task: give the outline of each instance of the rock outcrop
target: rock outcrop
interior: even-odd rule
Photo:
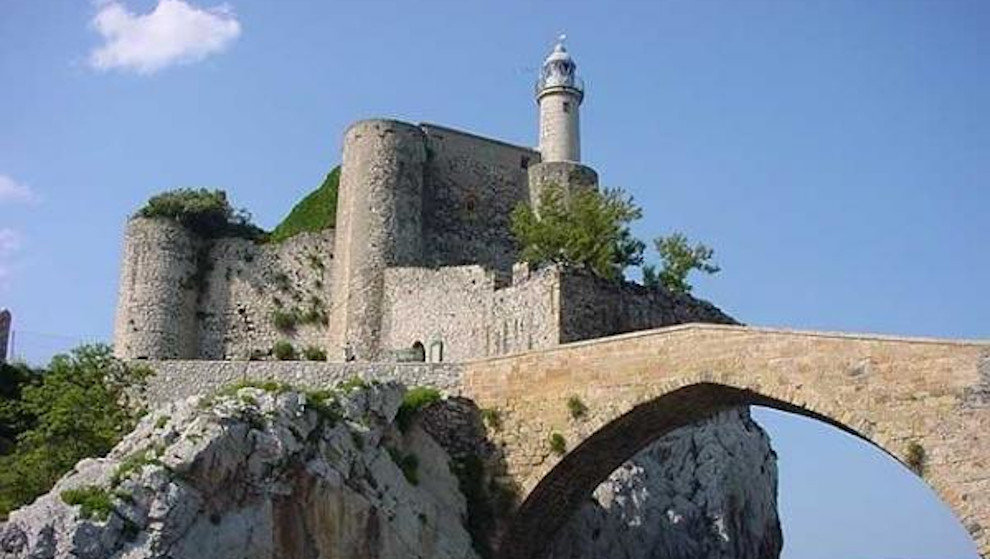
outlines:
[[[106,458],[84,460],[49,493],[11,515],[8,522],[0,526],[0,558],[161,559],[167,558],[308,559],[337,557],[414,558],[475,558],[470,537],[463,526],[467,506],[448,467],[448,456],[432,438],[414,424],[403,434],[393,424],[404,391],[398,384],[360,388],[336,400],[326,394],[306,394],[277,387],[243,388],[212,398],[194,398],[159,409],[149,415]]]
[[[555,537],[550,555],[551,559],[653,559],[777,559],[783,546],[777,511],[777,481],[776,458],[765,432],[751,418],[747,408],[722,413],[700,424],[675,431],[653,443],[617,470],[596,489],[593,499],[576,514]]]

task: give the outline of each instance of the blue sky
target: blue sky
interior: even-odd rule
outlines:
[[[209,0],[163,1],[0,0],[0,305],[14,309],[20,355],[36,361],[81,341],[110,338],[123,223],[150,194],[178,186],[221,187],[269,228],[338,161],[342,131],[350,121],[376,115],[435,122],[531,146],[536,141],[535,72],[557,33],[564,31],[588,88],[582,114],[584,160],[599,171],[604,185],[624,187],[642,204],[646,216],[634,229],[644,238],[679,230],[714,247],[722,274],[696,280],[696,292],[749,324],[946,337],[990,338],[990,263],[985,248],[990,240],[990,4],[983,2],[499,2],[328,2],[232,0],[221,9]],[[925,486],[883,455],[829,427],[773,412],[758,412],[780,454],[781,502],[788,559],[974,557],[974,548],[959,525]],[[164,32],[176,21],[182,33]]]

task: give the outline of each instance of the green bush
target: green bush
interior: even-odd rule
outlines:
[[[440,392],[435,389],[427,387],[415,387],[408,390],[405,394],[401,405],[396,416],[396,422],[399,429],[403,433],[407,432],[412,423],[413,417],[423,408],[442,399]]]
[[[303,351],[303,356],[305,360],[312,361],[326,361],[327,357],[325,351],[320,348],[313,346],[307,346]]]
[[[113,510],[111,496],[109,492],[96,486],[84,486],[84,487],[62,491],[60,494],[61,499],[67,504],[71,506],[80,506],[80,515],[85,519],[96,519],[100,521],[105,521]]]
[[[11,510],[31,501],[51,488],[55,482],[83,458],[103,456],[126,434],[133,429],[140,414],[137,400],[151,371],[144,366],[133,366],[115,359],[109,346],[97,344],[81,346],[67,355],[57,355],[35,380],[19,386],[19,399],[3,399],[4,408],[15,408],[18,414],[29,419],[17,436],[16,444],[9,453],[0,457],[0,520]]]
[[[562,455],[566,453],[566,441],[564,437],[560,433],[554,432],[549,437],[549,443],[551,451],[558,455]]]
[[[923,446],[916,442],[912,442],[908,445],[905,459],[905,463],[908,467],[910,469],[919,476],[924,476],[927,456]]]
[[[690,293],[693,287],[686,279],[688,275],[693,269],[709,274],[714,274],[720,271],[719,266],[710,262],[714,253],[712,249],[701,243],[691,246],[685,234],[675,232],[669,236],[654,238],[654,244],[660,256],[662,265],[659,271],[652,265],[642,265],[643,284],[648,287],[662,286],[671,291],[679,293]]]
[[[285,340],[279,340],[273,347],[273,353],[276,359],[283,361],[296,360],[296,350],[290,342]]]
[[[139,217],[172,219],[206,238],[241,237],[252,239],[261,239],[265,237],[265,231],[251,223],[250,214],[244,210],[235,210],[231,207],[223,190],[182,188],[169,191],[153,196],[137,213]]]
[[[290,310],[276,309],[273,313],[272,317],[273,323],[278,330],[282,332],[290,332],[295,329],[296,325],[299,320],[298,316],[294,309]]]
[[[574,395],[567,399],[567,407],[573,419],[579,419],[584,417],[587,413],[588,409],[578,396]]]
[[[501,415],[497,409],[493,408],[482,408],[480,411],[480,415],[483,423],[496,432],[500,431],[502,426]]]
[[[645,244],[631,235],[629,224],[642,216],[641,210],[628,195],[618,189],[599,190],[584,188],[568,193],[558,185],[549,184],[540,193],[538,212],[522,201],[511,214],[511,230],[521,250],[521,259],[536,265],[547,263],[588,270],[602,278],[619,281],[626,266],[641,264]]]
[[[335,222],[340,170],[339,166],[331,170],[325,178],[321,186],[297,203],[286,217],[273,231],[269,239],[274,242],[280,242],[300,233],[305,232],[317,232],[334,226]]]

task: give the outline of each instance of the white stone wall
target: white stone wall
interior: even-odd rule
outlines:
[[[209,251],[210,270],[199,300],[197,315],[197,330],[199,342],[198,359],[245,359],[265,357],[279,339],[289,341],[298,351],[310,346],[324,350],[330,356],[328,338],[333,257],[334,229],[316,233],[302,233],[280,243],[258,244],[248,240],[235,238],[216,240]],[[274,318],[276,312],[295,314],[301,318],[294,328],[278,330]]]
[[[559,337],[557,326],[557,273],[548,269],[504,287],[497,286],[495,274],[477,266],[434,268],[393,268],[386,271],[385,298],[382,337],[384,348],[403,351],[417,342],[423,343],[429,357],[434,342],[441,341],[444,361],[460,361],[555,345]]]

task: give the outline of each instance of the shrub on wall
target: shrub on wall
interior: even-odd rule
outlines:
[[[575,419],[579,419],[585,416],[588,410],[587,406],[584,404],[578,396],[574,395],[567,399],[567,407],[572,418]]]
[[[548,440],[551,451],[558,455],[562,455],[566,453],[566,439],[559,433],[555,432],[550,435]]]
[[[317,347],[313,346],[307,346],[303,351],[303,356],[306,360],[313,361],[326,361],[327,357],[325,351]]]
[[[305,232],[314,232],[333,227],[335,223],[340,166],[331,170],[325,178],[321,186],[297,203],[286,217],[272,232],[270,240],[274,242],[280,242],[300,233]]]
[[[262,239],[267,233],[252,223],[250,215],[245,209],[235,210],[229,203],[225,192],[221,190],[182,188],[169,191],[153,196],[137,213],[139,217],[172,219],[200,235],[207,238],[234,237],[242,237],[252,239]]]
[[[296,351],[292,344],[288,341],[284,340],[279,340],[273,347],[273,353],[278,360],[296,360]]]
[[[511,230],[521,250],[521,259],[536,265],[547,263],[588,270],[601,277],[611,280],[621,280],[623,271],[628,266],[641,264],[645,244],[633,237],[628,226],[631,222],[641,217],[641,210],[626,193],[619,189],[581,189],[568,193],[558,185],[549,184],[540,192],[538,212],[523,202],[511,214]]]

